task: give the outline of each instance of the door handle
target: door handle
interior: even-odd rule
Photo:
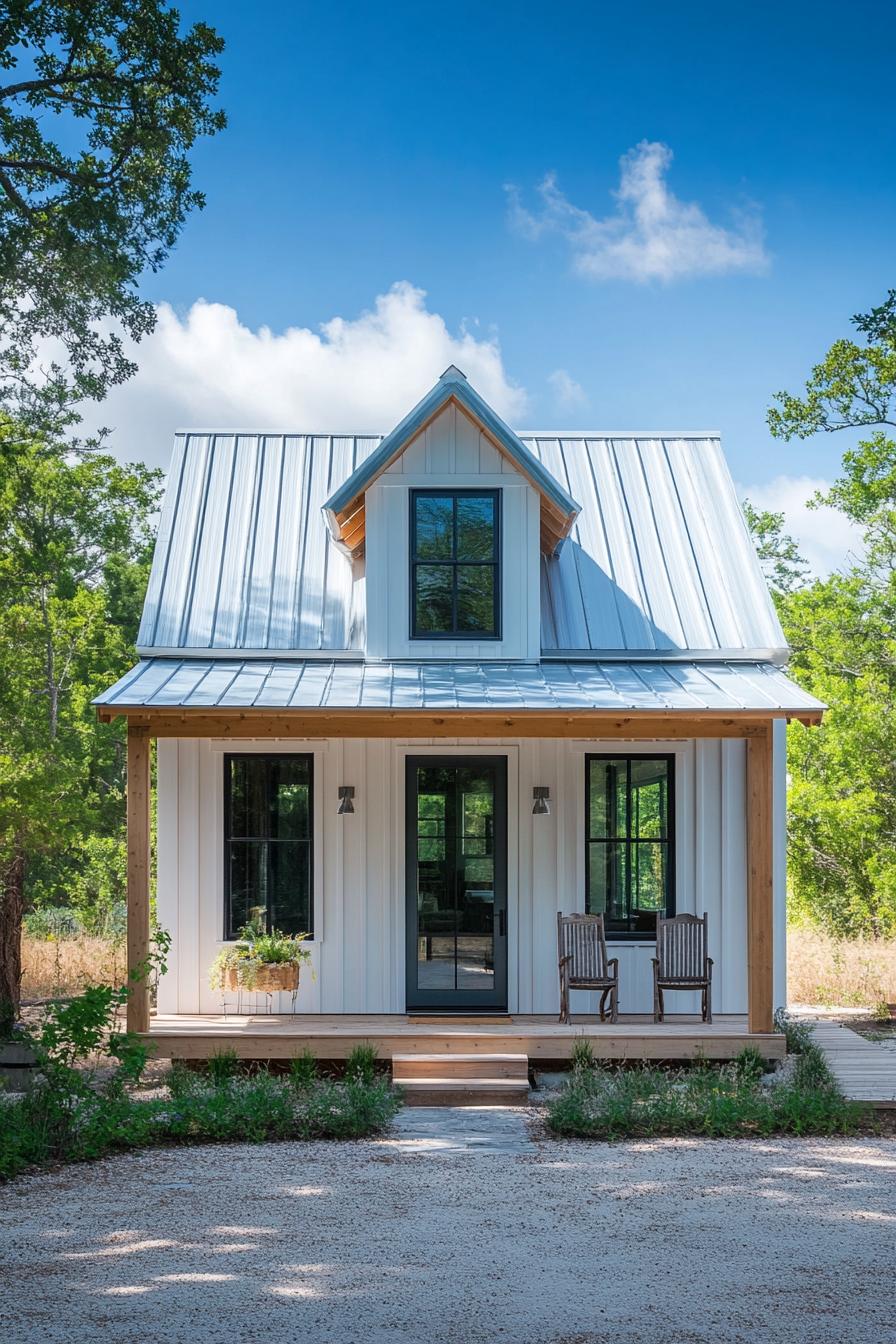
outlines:
[[[506,936],[506,912],[504,908],[501,908],[498,913],[498,932],[500,937]]]

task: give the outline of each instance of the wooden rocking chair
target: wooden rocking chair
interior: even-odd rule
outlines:
[[[564,915],[558,912],[558,942],[560,993],[560,1023],[568,1023],[570,1019],[569,1006],[570,989],[601,991],[599,1007],[601,1021],[605,1021],[605,1011],[609,1000],[610,1021],[615,1024],[618,1019],[618,958],[608,959],[602,915]]]
[[[654,1022],[664,1021],[664,993],[668,990],[701,991],[702,1020],[708,1023],[712,1022],[711,1001],[712,960],[708,955],[707,916],[683,914],[670,918],[657,918],[657,955],[653,960],[654,984]]]

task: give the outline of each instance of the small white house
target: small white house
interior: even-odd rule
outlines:
[[[315,975],[303,975],[293,1018],[276,1019],[292,1036],[338,1029],[335,1014],[369,1018],[381,1036],[386,1020],[495,1014],[509,1024],[556,1022],[558,1003],[557,911],[603,913],[610,954],[618,958],[621,1023],[600,1027],[608,1052],[632,1015],[651,1014],[640,1036],[645,1054],[672,1054],[669,1031],[700,1041],[697,994],[677,996],[676,1028],[651,1022],[656,919],[679,911],[706,914],[713,963],[713,1008],[740,1049],[745,1033],[766,1035],[785,996],[785,721],[819,722],[823,706],[796,686],[783,672],[787,649],[715,433],[512,432],[453,366],[389,435],[188,431],[177,436],[139,639],[140,663],[96,702],[101,719],[126,716],[129,729],[130,949],[134,964],[147,948],[149,865],[149,741],[157,739],[157,911],[174,942],[151,1030],[162,1053],[202,1053],[204,1040],[243,1033],[246,1054],[255,1010],[291,1014],[289,995],[249,1006],[208,987],[208,970],[219,948],[252,916],[286,932],[308,932]],[[130,1021],[149,1029],[148,996],[134,994]],[[581,995],[572,1010],[594,1013],[597,998]]]

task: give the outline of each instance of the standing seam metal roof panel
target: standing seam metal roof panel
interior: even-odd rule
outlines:
[[[770,664],[709,662],[672,664],[659,661],[548,661],[537,664],[513,663],[367,664],[362,661],[290,661],[174,659],[145,659],[93,703],[109,707],[195,709],[216,707],[315,709],[501,709],[512,710],[565,709],[637,710],[653,712],[750,710],[786,712],[815,711],[825,707]]]
[[[759,566],[717,438],[526,435],[522,441],[583,509],[558,555],[542,558],[542,651],[547,654],[686,654],[784,657],[786,644]],[[378,447],[378,436],[322,436],[207,432],[178,435],[137,645],[142,653],[211,650],[289,655],[306,651],[365,654],[364,581],[331,539],[322,512],[323,501]]]

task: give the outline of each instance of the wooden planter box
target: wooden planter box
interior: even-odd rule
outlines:
[[[230,967],[225,972],[225,989],[230,992],[245,991],[251,993],[257,992],[272,993],[281,992],[294,993],[299,987],[300,969],[299,965],[283,964],[269,964],[260,966],[254,984],[250,987],[239,983],[237,968]]]

